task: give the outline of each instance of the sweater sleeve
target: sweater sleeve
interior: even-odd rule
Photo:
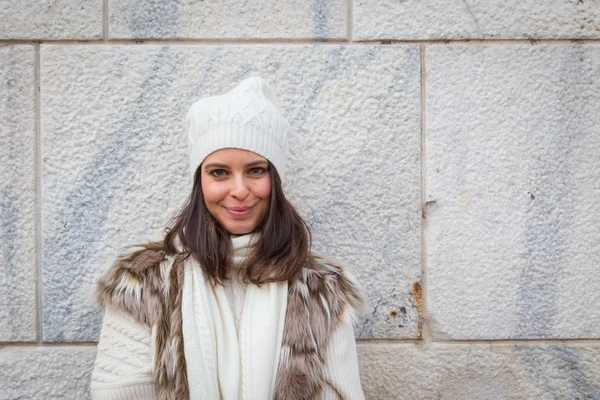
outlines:
[[[322,392],[321,400],[365,400],[360,381],[356,342],[354,334],[353,326],[349,318],[344,318],[336,328],[333,333],[329,341],[325,357],[324,372],[324,376],[326,384]]]
[[[151,329],[139,323],[131,316],[125,312],[108,306],[105,312],[103,323],[98,345],[97,355],[91,379],[91,399],[96,400],[117,400],[156,399],[152,371],[153,346],[153,333]]]

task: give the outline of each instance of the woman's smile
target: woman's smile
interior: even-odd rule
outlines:
[[[226,206],[222,207],[234,218],[245,218],[251,215],[252,212],[254,208],[253,206],[243,207],[224,207]]]

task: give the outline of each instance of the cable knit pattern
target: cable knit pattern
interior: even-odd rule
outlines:
[[[239,327],[240,319],[244,303],[244,299],[247,285],[242,282],[240,277],[234,275],[230,280],[223,283],[223,285],[229,304],[234,315],[234,319],[236,330],[239,335]]]
[[[92,392],[92,399],[95,400],[156,400],[156,395],[154,385],[153,383],[146,383],[148,384],[133,385],[115,388],[109,388],[94,390]]]
[[[362,392],[359,375],[357,351],[351,317],[348,313],[333,332],[328,344],[324,362],[324,377],[326,384],[323,390],[321,400],[355,399],[364,399]]]
[[[91,384],[92,398],[97,400],[116,399],[130,399],[152,398],[154,390],[152,371],[152,352],[151,339],[152,333],[149,328],[139,323],[131,316],[124,312],[109,306],[105,311],[104,321],[99,341],[96,361],[92,376]]]

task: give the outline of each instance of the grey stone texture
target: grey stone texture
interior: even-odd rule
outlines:
[[[367,399],[430,400],[470,399],[485,400],[508,399],[520,400],[538,399],[542,400],[565,399],[597,399],[600,395],[600,346],[594,342],[566,343],[541,343],[499,344],[493,343],[465,344],[455,343],[451,344],[377,343],[367,341],[358,343],[358,350],[361,380],[365,395]],[[95,346],[84,345],[80,346],[36,346],[0,348],[0,400],[24,399],[88,399],[90,377],[96,352]]]
[[[31,45],[8,45],[0,47],[0,242],[0,322],[0,341],[30,341],[36,339],[36,230],[35,226],[36,194],[36,182],[35,161],[36,157],[35,106],[35,47]]]
[[[491,0],[473,0],[409,1],[386,0],[380,1],[354,0],[353,5],[353,25],[352,36],[353,40],[397,39],[402,40],[473,39],[587,39],[600,38],[600,8],[597,1],[579,0],[552,0],[548,1],[522,0],[495,1]]]
[[[29,399],[27,400],[73,399],[82,400],[89,399],[89,387],[91,374],[96,353],[96,346],[85,345],[87,346],[48,346],[0,347],[0,400],[8,400]]]
[[[280,45],[142,46],[120,45],[43,45],[41,51],[42,90],[43,244],[42,259],[44,290],[43,330],[46,341],[93,341],[99,333],[101,313],[93,303],[94,278],[111,263],[122,247],[158,234],[191,190],[183,120],[189,106],[201,97],[223,93],[249,74],[259,74],[272,84],[291,124],[288,170],[284,184],[288,195],[312,228],[314,248],[335,258],[349,269],[365,287],[370,303],[356,333],[362,337],[417,338],[421,296],[412,290],[420,281],[420,49],[416,46]]]
[[[263,0],[250,2],[241,0],[209,1],[186,0],[169,2],[158,0],[109,0],[109,38],[210,38],[219,39],[252,38],[274,38],[297,39],[310,38],[329,39],[347,38],[347,2],[343,0],[318,0],[308,1],[296,0],[283,2],[274,0]]]
[[[103,0],[71,0],[67,1],[45,0],[30,1],[26,0],[6,0],[1,2],[0,9],[0,39],[27,39],[56,40],[60,39],[83,40],[101,39],[103,35],[102,17],[103,7]]]
[[[186,87],[176,85],[180,70],[177,64],[182,58],[171,57],[173,52],[167,47],[99,46],[61,46],[47,45],[41,49],[42,91],[42,213],[43,229],[42,250],[43,286],[43,335],[45,341],[87,341],[97,337],[101,316],[94,302],[94,288],[97,275],[108,267],[124,246],[138,243],[156,237],[185,198],[189,184],[185,162],[187,152],[183,127]]]
[[[600,280],[596,279],[600,260],[600,59],[600,46],[596,44],[521,44],[464,45],[430,45],[426,51],[426,146],[426,226],[425,230],[427,282],[426,299],[427,315],[435,339],[572,338],[598,338],[600,334]]]
[[[565,343],[542,343],[500,344],[492,343],[466,344],[454,343],[450,344],[430,343],[422,344],[402,343],[367,343],[359,343],[358,350],[362,385],[367,399],[428,400],[444,400],[467,399],[487,400],[508,399],[516,400],[593,399],[600,398],[600,346],[597,342]]]

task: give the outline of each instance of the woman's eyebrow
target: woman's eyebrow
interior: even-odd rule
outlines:
[[[205,169],[214,168],[229,168],[228,165],[217,163],[211,163],[204,166]]]
[[[245,164],[245,167],[252,167],[260,165],[268,165],[268,162],[264,160],[256,160]],[[229,168],[229,166],[225,164],[217,163],[211,163],[204,166],[205,169],[216,168]]]
[[[268,165],[267,161],[263,160],[256,160],[258,161],[253,161],[246,164],[245,166],[248,167],[253,167],[259,165]]]

